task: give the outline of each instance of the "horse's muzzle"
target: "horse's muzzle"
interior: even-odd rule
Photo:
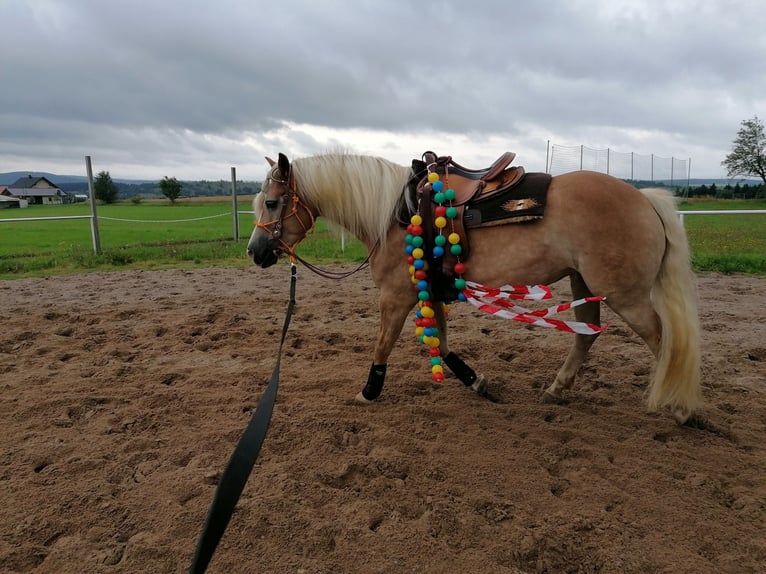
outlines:
[[[252,259],[254,263],[262,268],[266,268],[271,266],[277,262],[281,254],[281,250],[276,242],[269,241],[260,243],[260,246],[251,244],[247,248],[247,256]]]

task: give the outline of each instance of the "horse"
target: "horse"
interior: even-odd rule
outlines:
[[[691,424],[699,417],[703,402],[700,379],[700,336],[696,289],[684,227],[677,214],[675,198],[663,189],[638,189],[610,175],[588,171],[578,171],[551,177],[544,217],[534,222],[473,228],[470,232],[471,254],[465,278],[484,285],[550,284],[568,276],[574,298],[598,296],[644,341],[655,357],[654,371],[645,398],[647,411],[669,410],[680,424]],[[418,304],[418,297],[405,260],[406,231],[400,220],[403,207],[408,207],[405,190],[413,182],[413,169],[378,157],[345,153],[327,153],[290,160],[281,152],[277,161],[267,158],[269,169],[253,205],[256,223],[247,246],[247,257],[263,269],[276,263],[283,255],[294,256],[294,251],[320,216],[353,234],[368,248],[370,273],[379,293],[380,321],[367,382],[355,400],[368,405],[382,393],[388,358],[410,311]],[[550,386],[543,392],[542,401],[561,404],[588,352],[600,334],[574,334],[574,343]],[[463,383],[482,395],[487,392],[487,381],[448,347],[444,303],[432,302],[439,335],[438,347],[445,364]],[[593,301],[574,308],[576,320],[601,326],[600,303]]]

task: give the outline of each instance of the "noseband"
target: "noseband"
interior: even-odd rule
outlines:
[[[294,250],[298,245],[315,226],[315,217],[311,209],[301,201],[297,191],[297,187],[291,169],[286,180],[275,177],[276,166],[267,178],[265,184],[270,185],[274,183],[282,185],[284,189],[280,196],[282,207],[278,218],[267,222],[255,221],[255,226],[266,231],[275,240],[279,242],[280,246],[279,250],[289,255],[291,259],[295,257]],[[291,246],[282,239],[283,223],[292,217],[295,217],[300,224],[304,232],[304,237]],[[308,227],[299,214],[300,208],[308,215],[309,221]],[[286,212],[288,202],[291,208]]]

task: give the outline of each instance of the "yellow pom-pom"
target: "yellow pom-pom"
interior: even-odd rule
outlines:
[[[429,183],[433,183],[439,180],[439,177],[437,173],[433,172],[432,172],[428,174],[428,181]]]
[[[415,285],[417,284],[419,280],[413,276],[412,275],[410,279],[412,284]]]
[[[414,265],[410,265],[408,268],[409,273],[412,278],[414,278],[415,269]]]
[[[434,316],[434,312],[433,308],[429,307],[423,307],[422,306],[421,311],[422,316],[427,318],[431,318]]]
[[[445,227],[447,223],[447,221],[445,217],[437,217],[434,221],[435,226],[440,229]]]
[[[424,327],[416,327],[415,331],[415,335],[418,337],[424,334]]]
[[[443,369],[442,365],[435,365],[431,367],[431,372],[435,374],[436,373],[443,373]]]
[[[424,256],[424,251],[420,248],[415,248],[412,252],[412,256],[416,259],[422,259]]]
[[[460,238],[459,234],[455,233],[451,233],[448,237],[448,240],[450,244],[454,245],[459,243],[460,242]]]
[[[428,346],[433,347],[438,347],[440,343],[440,341],[438,337],[430,337],[428,343],[426,343]]]
[[[421,225],[422,223],[422,217],[418,214],[413,214],[411,218],[411,223],[414,225]]]

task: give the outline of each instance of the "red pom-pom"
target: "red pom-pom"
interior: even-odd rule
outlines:
[[[465,264],[461,263],[455,263],[453,271],[454,269],[455,274],[461,275],[465,273],[466,268]]]

